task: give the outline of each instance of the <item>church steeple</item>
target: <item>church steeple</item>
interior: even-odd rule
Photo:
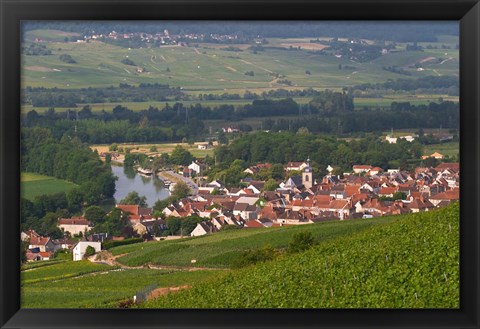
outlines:
[[[302,184],[307,188],[311,188],[313,185],[313,170],[311,166],[310,165],[310,160],[308,157],[307,162],[307,166],[303,169],[302,174]]]

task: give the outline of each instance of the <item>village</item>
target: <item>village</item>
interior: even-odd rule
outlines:
[[[427,211],[445,206],[454,201],[459,200],[459,163],[442,163],[434,168],[416,168],[411,172],[375,167],[368,165],[354,165],[351,172],[340,175],[334,175],[334,166],[328,166],[326,175],[322,177],[315,177],[309,160],[302,162],[289,162],[284,168],[286,178],[272,191],[265,190],[265,181],[254,180],[249,177],[241,179],[240,185],[245,187],[226,187],[222,181],[215,180],[198,187],[189,177],[200,177],[205,167],[199,160],[194,160],[188,167],[182,168],[176,175],[191,183],[186,186],[196,186],[195,190],[191,189],[191,195],[170,204],[163,209],[161,216],[154,216],[154,209],[135,205],[117,204],[123,215],[128,217],[128,222],[132,230],[145,241],[198,236],[215,233],[225,228],[248,229],[312,224],[329,221],[358,220],[394,215]],[[21,232],[21,241],[29,241],[26,256],[27,261],[50,260],[56,250],[71,250],[74,261],[84,259],[88,249],[93,247],[92,252],[102,251],[102,243],[109,240],[123,240],[124,237],[110,236],[106,233],[88,234],[94,225],[83,216],[71,218],[58,218],[58,226],[64,234],[64,239],[54,239],[39,235],[34,231]],[[199,219],[197,225],[191,232],[182,232],[181,236],[163,236],[162,232],[167,228],[167,218],[181,218],[193,216]],[[245,176],[250,176],[273,165],[266,163],[259,163],[244,170]],[[431,155],[439,157],[439,152]],[[74,236],[82,239],[70,239]]]

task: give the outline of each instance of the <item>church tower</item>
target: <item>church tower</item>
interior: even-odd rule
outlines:
[[[302,174],[302,183],[306,188],[310,188],[312,187],[314,183],[313,179],[313,170],[311,166],[310,165],[310,160],[308,157],[307,162],[307,166],[303,169]]]

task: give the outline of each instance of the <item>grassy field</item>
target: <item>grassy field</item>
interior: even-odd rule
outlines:
[[[422,52],[418,51],[391,53],[370,62],[362,63],[353,63],[348,59],[320,55],[307,50],[287,50],[268,48],[255,54],[247,50],[235,52],[225,50],[224,47],[215,47],[210,44],[200,44],[196,47],[169,46],[157,48],[128,49],[93,41],[89,43],[63,42],[52,41],[43,43],[53,52],[51,56],[22,56],[22,85],[36,87],[80,88],[117,85],[121,83],[137,84],[142,83],[166,83],[175,87],[180,87],[186,91],[202,93],[209,92],[232,92],[237,90],[259,92],[270,89],[284,87],[273,74],[280,74],[292,82],[292,88],[339,88],[364,83],[375,83],[398,78],[412,78],[430,75],[451,75],[458,74],[458,49],[426,49]],[[382,66],[408,66],[422,61],[424,70],[420,72],[415,69],[405,68],[413,74],[409,77],[382,70]],[[29,31],[26,38],[32,40],[34,36],[49,34],[53,39],[64,38],[59,32]],[[69,64],[63,62],[58,58],[62,54],[70,54],[77,63]],[[124,65],[120,61],[128,56],[137,66]],[[434,60],[424,61],[431,57],[435,58],[450,59],[441,64]],[[349,70],[339,70],[339,64],[356,67]],[[136,66],[145,68],[148,72],[136,73]],[[254,76],[244,75],[249,71],[254,71]],[[287,40],[288,44],[297,40]],[[302,38],[297,42],[306,42]],[[312,74],[305,74],[308,69]]]
[[[21,173],[21,189],[22,197],[25,197],[26,199],[33,200],[36,196],[48,194],[53,194],[61,192],[66,192],[78,185],[64,180],[56,179],[56,178],[33,173]]]
[[[178,144],[188,150],[193,156],[199,158],[203,158],[207,155],[213,156],[213,148],[205,150],[198,149],[198,144],[207,144],[197,142],[191,146],[187,143],[156,143],[140,144],[136,143],[132,144],[127,143],[123,144],[123,143],[118,144],[119,147],[127,148],[131,148],[131,153],[144,153],[150,156],[158,156],[163,153],[171,154],[171,153]],[[96,150],[100,153],[104,152],[108,152],[110,145],[99,144],[90,146],[91,150]],[[149,150],[153,146],[157,147],[157,151],[153,152]],[[118,158],[123,159],[122,155]]]
[[[459,143],[457,142],[450,142],[446,143],[430,145],[425,145],[424,148],[424,155],[429,155],[435,152],[438,152],[443,155],[452,157],[453,156],[457,156],[459,153]]]
[[[163,296],[142,306],[156,308],[361,308],[459,308],[459,204],[440,210],[414,214],[398,217],[387,225],[372,226],[368,229],[325,241],[305,252],[294,255],[281,256],[275,260],[235,271],[215,282],[205,283],[179,293]]]
[[[199,282],[219,274],[218,271],[196,271],[192,272],[182,271],[143,269],[117,269],[103,265],[90,264],[82,262],[68,262],[63,265],[74,268],[89,267],[96,267],[102,271],[89,274],[79,274],[75,277],[58,279],[52,277],[35,283],[22,281],[22,287],[21,304],[22,308],[117,308],[120,302],[133,298],[134,293],[154,284],[159,288],[164,287],[174,287],[186,285],[192,286]],[[53,273],[58,269],[58,265],[47,266]],[[34,270],[30,276],[35,277]]]

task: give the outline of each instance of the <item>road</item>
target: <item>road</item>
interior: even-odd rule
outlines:
[[[197,195],[198,193],[198,185],[194,183],[191,179],[185,177],[172,171],[166,171],[163,173],[165,173],[173,177],[174,177],[175,180],[180,180],[186,183],[190,188],[192,192],[192,195]]]

